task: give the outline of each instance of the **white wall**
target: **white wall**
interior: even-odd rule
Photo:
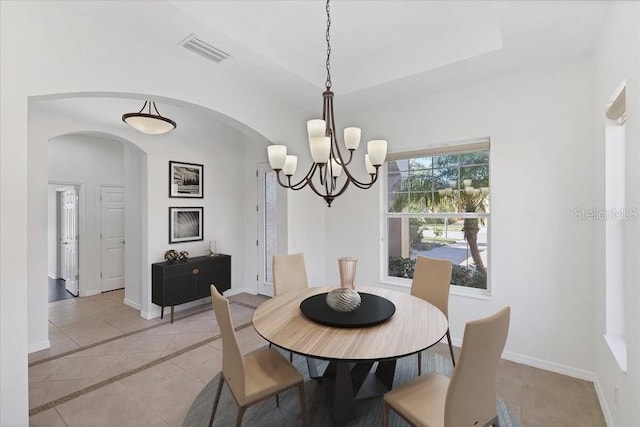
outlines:
[[[51,139],[48,145],[48,182],[73,183],[81,186],[79,207],[83,220],[82,227],[79,231],[80,239],[79,252],[82,256],[82,260],[79,264],[80,288],[80,296],[94,295],[101,292],[101,252],[100,227],[101,205],[100,200],[101,186],[124,186],[124,150],[122,142],[89,135],[66,135]],[[136,240],[128,236],[126,240]]]
[[[512,359],[581,377],[591,377],[593,369],[593,294],[591,265],[593,237],[592,226],[573,220],[573,207],[593,205],[594,195],[588,183],[592,182],[593,146],[593,66],[591,58],[580,58],[538,69],[498,76],[487,81],[415,98],[350,115],[342,119],[358,125],[369,135],[388,139],[390,150],[394,152],[489,136],[491,140],[491,166],[490,273],[492,298],[488,300],[452,295],[449,308],[452,337],[461,339],[465,321],[486,316],[509,304],[512,308],[511,327],[504,355]],[[375,189],[367,191],[352,190],[326,210],[327,273],[337,282],[336,257],[353,254],[359,258],[357,284],[379,283],[380,266],[380,183]]]
[[[626,207],[636,209],[640,206],[640,170],[638,166],[640,154],[640,46],[638,39],[640,32],[640,5],[636,2],[614,2],[602,30],[595,56],[595,100],[594,104],[595,142],[591,150],[595,152],[594,173],[589,182],[594,188],[596,195],[594,206],[605,209],[605,110],[611,97],[622,82],[626,81],[626,105],[627,109],[626,136]],[[638,284],[640,280],[640,225],[636,219],[625,222],[625,237],[624,306],[627,349],[627,374],[621,371],[604,339],[605,329],[605,222],[593,220],[592,225],[595,229],[595,245],[591,255],[594,261],[595,311],[594,333],[595,347],[595,371],[598,379],[597,387],[608,424],[623,427],[634,427],[640,425],[640,329],[640,292]],[[616,404],[614,389],[619,387],[619,398]]]
[[[37,329],[37,334],[46,337],[46,293],[40,285],[47,275],[46,233],[47,223],[46,145],[49,138],[67,133],[92,130],[114,134],[112,129],[88,129],[83,126],[52,124],[48,131],[27,126],[28,98],[39,95],[91,92],[153,94],[158,98],[176,99],[202,106],[237,120],[272,140],[304,140],[304,129],[292,128],[308,118],[305,112],[282,103],[232,76],[217,80],[217,67],[203,67],[200,61],[177,61],[144,41],[129,38],[106,23],[90,22],[75,10],[84,4],[66,4],[63,8],[57,2],[0,2],[0,85],[3,89],[0,104],[0,276],[0,420],[2,426],[28,425],[27,348],[27,324]],[[157,221],[149,223],[143,232],[148,234],[148,263],[159,260],[166,245],[167,200],[166,191],[167,160],[185,157],[193,158],[194,150],[180,151],[165,146],[163,154],[148,156],[148,177],[141,188],[149,194],[148,203],[142,207],[142,214],[160,212]],[[225,242],[232,232],[205,225],[206,238],[220,234],[221,250],[231,252],[237,243]],[[211,220],[220,220],[225,208],[224,204],[214,203],[204,211],[213,213]],[[239,163],[222,165],[218,173],[229,172],[234,176]],[[149,139],[141,138],[135,144],[148,153]],[[142,288],[141,300],[149,299],[148,289]],[[147,72],[131,72],[148,69],[153,64],[152,79]],[[233,189],[221,188],[220,193],[228,195]],[[230,223],[236,226],[240,220],[231,218]],[[205,174],[213,170],[207,162]],[[234,278],[245,277],[234,270]],[[305,210],[301,208],[296,212],[305,216]],[[196,141],[205,148],[207,141]],[[152,312],[149,305],[141,309]],[[159,190],[164,196],[153,196]],[[130,7],[148,7],[140,4]],[[159,7],[171,7],[162,3]]]
[[[128,305],[140,309],[142,300],[141,289],[143,283],[147,283],[143,272],[147,270],[146,232],[147,217],[142,211],[146,212],[147,198],[146,185],[144,185],[146,174],[146,153],[129,143],[125,143],[123,147],[124,153],[125,211],[125,297],[124,302]]]

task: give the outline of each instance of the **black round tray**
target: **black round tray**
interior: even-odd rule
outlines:
[[[326,302],[327,293],[318,294],[307,298],[300,303],[300,309],[303,314],[311,320],[329,326],[345,328],[356,328],[376,325],[385,321],[392,317],[395,312],[395,305],[390,301],[382,297],[376,295],[360,292],[361,304],[358,308],[350,312],[341,312],[335,311],[328,306]]]

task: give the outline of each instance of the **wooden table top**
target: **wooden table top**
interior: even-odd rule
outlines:
[[[282,348],[304,355],[325,359],[334,359],[356,361],[390,359],[412,354],[425,349],[435,344],[445,335],[448,325],[447,320],[443,313],[430,303],[410,295],[385,289],[359,286],[358,291],[378,295],[392,301],[396,307],[396,312],[389,321],[375,326],[363,328],[340,328],[327,326],[311,321],[302,314],[299,307],[300,303],[309,296],[329,291],[335,287],[313,287],[298,291],[293,291],[266,301],[257,308],[253,315],[253,324],[258,333],[265,339]]]

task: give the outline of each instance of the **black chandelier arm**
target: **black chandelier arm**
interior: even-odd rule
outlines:
[[[355,186],[361,189],[367,189],[371,187],[377,180],[379,175],[379,166],[375,166],[376,170],[375,174],[369,174],[370,178],[370,182],[363,182],[357,179],[349,172],[347,168],[343,168],[343,170],[347,176],[347,181],[353,182]]]
[[[277,170],[276,171],[276,175],[279,185],[285,188],[295,190],[299,190],[305,187],[307,183],[306,177],[301,180],[301,181],[297,183],[292,185],[291,182],[291,177],[285,175],[287,179],[287,183],[283,182],[280,174],[281,170],[279,169]]]
[[[280,175],[281,169],[276,170],[277,181],[282,187],[294,190],[298,190],[304,188],[310,181],[310,180],[318,166],[315,162],[305,176],[298,181],[297,183],[291,184],[291,176],[287,176],[287,183],[283,182]]]
[[[329,198],[332,200],[338,195],[334,195],[329,192],[328,192],[324,194],[319,191],[316,187],[311,178],[309,178],[307,182],[308,182],[309,186],[317,195],[326,199]]]
[[[343,194],[352,182],[348,179],[347,179],[342,187],[337,193],[329,195],[333,198],[335,198]]]

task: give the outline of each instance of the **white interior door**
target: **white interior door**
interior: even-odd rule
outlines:
[[[122,187],[104,186],[101,189],[101,288],[103,292],[124,288],[125,284],[124,280],[125,266],[124,260],[125,254],[125,247],[124,190]]]
[[[257,173],[258,179],[258,203],[257,207],[258,223],[258,237],[257,241],[258,253],[258,283],[257,290],[259,294],[273,296],[272,257],[276,254],[277,248],[277,201],[276,192],[278,186],[275,172],[270,168],[269,164],[259,164]]]
[[[65,281],[66,290],[75,296],[79,294],[78,277],[78,217],[77,212],[78,198],[77,193],[74,187],[69,187],[59,192],[60,224],[60,275]]]

